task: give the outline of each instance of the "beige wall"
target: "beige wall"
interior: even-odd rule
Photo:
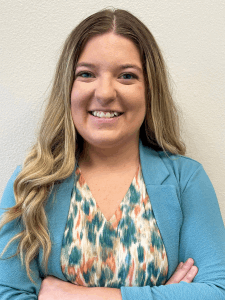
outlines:
[[[141,19],[153,33],[161,47],[168,65],[173,82],[174,95],[183,115],[183,133],[188,149],[188,155],[202,163],[210,178],[215,188],[223,217],[225,222],[225,83],[225,0],[186,1],[164,0],[160,1],[146,0],[133,1],[123,0],[103,1],[84,0],[80,1],[70,0],[65,1],[55,0],[44,1],[28,0],[0,0],[0,99],[1,103],[0,128],[0,196],[11,174],[17,165],[23,162],[27,149],[31,146],[35,136],[35,128],[39,122],[44,100],[47,94],[62,43],[75,25],[90,14],[111,5],[117,8],[127,9]]]

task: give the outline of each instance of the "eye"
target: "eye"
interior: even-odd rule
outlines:
[[[89,78],[93,75],[92,73],[88,72],[81,72],[77,74],[76,77]]]
[[[136,75],[132,73],[125,73],[120,76],[125,76],[128,78],[122,78],[125,79],[137,79],[138,78],[137,75]]]

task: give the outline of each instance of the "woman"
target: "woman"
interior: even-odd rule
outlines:
[[[176,110],[169,90],[164,62],[159,49],[151,33],[136,17],[123,10],[103,10],[87,18],[75,28],[66,41],[57,68],[54,83],[37,142],[26,159],[22,168],[17,168],[7,185],[1,204],[2,209],[9,207],[3,216],[0,240],[1,252],[6,248],[0,261],[0,299],[82,299],[169,299],[225,299],[225,231],[218,204],[213,188],[201,165],[197,162],[183,156],[186,148],[180,139]]]

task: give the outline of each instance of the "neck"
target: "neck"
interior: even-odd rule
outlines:
[[[128,165],[134,165],[132,164],[139,165],[139,139],[135,142],[133,141],[129,143],[126,143],[115,146],[114,147],[106,148],[95,147],[84,142],[83,151],[79,159],[79,165],[88,166],[91,168],[103,168],[106,170],[111,170],[111,171],[120,169]]]

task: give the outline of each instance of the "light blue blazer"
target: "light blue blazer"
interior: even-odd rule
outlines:
[[[162,152],[157,152],[145,146],[140,142],[139,148],[140,152],[140,159],[143,176],[155,216],[167,253],[169,266],[168,273],[168,279],[172,275],[180,261],[186,261],[189,257],[193,258],[199,270],[192,284],[183,282],[176,284],[154,287],[121,287],[122,300],[138,300],[160,300],[164,299],[175,300],[225,300],[225,230],[216,196],[212,185],[201,164],[187,157],[172,155],[168,156]],[[68,214],[74,180],[74,173],[57,187],[54,199],[54,192],[49,196],[46,206],[49,228],[52,244],[52,249],[48,264],[48,274],[66,281],[61,269],[60,259],[63,236]],[[28,278],[25,269],[21,265],[20,261],[17,256],[6,260],[0,260],[0,300],[19,299],[37,299],[45,269],[41,265],[42,251],[33,262],[31,266],[37,283],[35,286]],[[6,187],[1,203],[0,208],[12,207],[15,203],[13,188],[13,182],[22,168],[18,167],[13,174]],[[14,221],[3,227],[0,233],[0,251],[2,251],[8,240],[21,230],[21,225]],[[17,241],[9,249],[3,257],[16,253]],[[1,208],[0,213],[4,212]]]

